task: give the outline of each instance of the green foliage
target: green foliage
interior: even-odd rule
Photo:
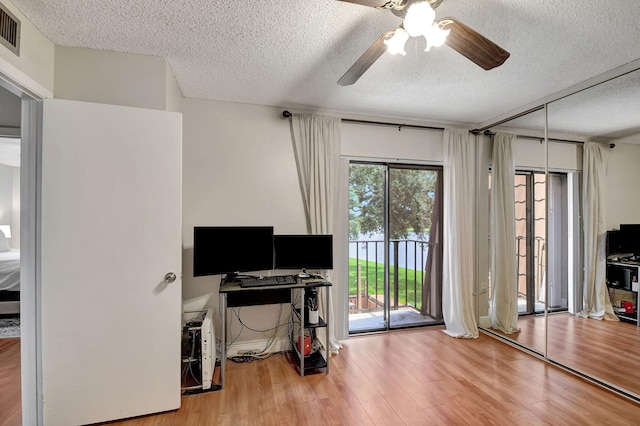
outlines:
[[[436,172],[434,171],[407,169],[390,169],[390,223],[391,239],[402,239],[407,237],[411,230],[422,237],[431,228],[431,213],[434,205]]]
[[[397,168],[392,167],[389,172],[390,198],[390,239],[405,239],[411,231],[423,236],[429,231],[431,224],[430,218],[434,202],[437,171],[421,169]],[[369,235],[382,232],[384,223],[384,166],[374,165],[351,164],[350,169],[349,206],[350,230],[350,239],[357,239],[359,234]]]
[[[382,231],[384,216],[384,167],[373,165],[351,165],[350,170],[349,187],[350,193],[349,206],[350,218],[355,224],[350,227],[350,232],[356,230],[364,234],[371,234]],[[351,239],[356,239],[359,234],[350,235]]]
[[[349,238],[353,240],[357,239],[360,234],[360,223],[356,214],[356,210],[359,205],[358,198],[353,188],[349,187]]]

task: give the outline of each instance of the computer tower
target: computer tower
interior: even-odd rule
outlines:
[[[216,355],[215,344],[215,331],[213,325],[213,313],[210,308],[206,313],[202,323],[200,345],[201,343],[202,371],[202,383],[203,389],[210,389],[215,366]]]
[[[182,345],[182,361],[183,365],[182,384],[183,391],[209,390],[212,386],[212,380],[214,372],[216,359],[216,350],[215,331],[213,321],[213,310],[209,309],[205,311],[190,311],[184,313],[184,319]]]

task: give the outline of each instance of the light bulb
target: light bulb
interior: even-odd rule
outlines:
[[[435,18],[435,12],[427,1],[420,1],[412,4],[408,9],[402,25],[411,37],[416,37],[427,34]]]
[[[406,51],[404,49],[405,44],[409,37],[409,34],[402,28],[397,28],[392,37],[388,39],[384,40],[384,44],[387,46],[387,50],[390,54],[394,55],[399,54],[403,56],[406,55]]]
[[[424,34],[427,44],[425,51],[429,51],[431,47],[438,47],[443,45],[450,31],[449,29],[443,30],[436,21],[430,28],[428,32]]]

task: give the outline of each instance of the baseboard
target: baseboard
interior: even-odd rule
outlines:
[[[261,340],[243,341],[232,344],[227,351],[227,357],[232,357],[244,354],[248,352],[261,353],[268,346],[268,339]],[[290,350],[291,346],[288,337],[282,337],[275,340],[270,347],[265,350],[269,353],[281,352]]]

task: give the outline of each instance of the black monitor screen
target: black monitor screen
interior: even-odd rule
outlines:
[[[606,255],[608,256],[628,252],[627,245],[623,237],[622,231],[616,230],[607,231],[606,238]]]
[[[640,224],[620,224],[620,231],[622,235],[623,243],[623,247],[627,253],[640,254]]]
[[[267,270],[273,269],[273,227],[255,226],[240,226],[236,227],[194,227],[194,276],[202,276],[220,274],[232,274],[238,272],[245,272]]]
[[[333,240],[332,235],[274,235],[275,259],[275,269],[333,269]]]

